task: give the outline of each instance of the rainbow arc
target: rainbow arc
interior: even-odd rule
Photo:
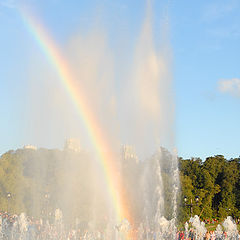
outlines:
[[[115,212],[116,217],[119,222],[125,218],[131,221],[126,202],[128,202],[123,197],[121,184],[117,172],[115,160],[115,156],[107,139],[107,138],[101,128],[96,117],[89,106],[86,96],[81,91],[73,73],[68,63],[46,29],[37,18],[32,15],[25,9],[21,9],[21,14],[26,26],[31,34],[34,38],[45,55],[54,68],[72,101],[75,106],[80,117],[82,119],[90,137],[92,144],[95,149],[103,171],[110,198]]]

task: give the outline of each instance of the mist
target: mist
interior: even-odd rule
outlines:
[[[174,125],[174,100],[172,76],[172,60],[169,36],[169,24],[166,18],[162,17],[159,24],[157,37],[155,36],[151,4],[147,5],[146,14],[134,45],[131,49],[129,44],[116,46],[109,37],[108,30],[96,21],[95,25],[87,31],[77,29],[68,38],[60,50],[66,61],[74,78],[74,85],[79,94],[84,94],[89,110],[94,116],[99,128],[103,132],[108,144],[108,150],[114,153],[113,163],[116,168],[115,175],[119,177],[119,181],[124,191],[119,190],[119,195],[124,195],[127,199],[127,207],[132,217],[131,224],[137,226],[148,218],[156,225],[163,215],[170,219],[176,215],[176,197],[178,178],[175,173],[177,168],[176,157],[167,152],[173,152],[175,146]],[[40,193],[36,192],[34,188],[30,189],[31,214],[41,215],[41,196],[46,192],[52,196],[50,202],[52,210],[58,208],[63,211],[65,222],[73,226],[76,219],[80,216],[80,222],[90,224],[93,228],[105,226],[115,219],[114,212],[108,187],[96,148],[90,136],[86,125],[83,120],[84,113],[77,109],[65,85],[60,79],[53,66],[44,55],[38,52],[34,52],[30,59],[28,74],[29,82],[28,130],[26,134],[30,144],[38,146],[39,161],[35,159],[30,165],[30,172],[34,173],[32,181],[42,186]],[[128,36],[122,36],[117,31],[115,38],[128,39]],[[40,147],[54,149],[44,155],[45,150]],[[169,176],[175,176],[170,180]]]
[[[172,151],[175,147],[174,132],[174,97],[172,83],[171,62],[171,49],[169,39],[169,24],[164,18],[160,18],[158,44],[153,32],[152,13],[150,4],[148,4],[144,21],[135,44],[130,53],[126,46],[124,57],[118,55],[120,50],[115,51],[108,36],[108,30],[96,23],[88,32],[76,30],[61,49],[68,63],[75,78],[75,86],[79,86],[87,99],[89,107],[97,119],[99,126],[106,135],[115,152],[119,152],[122,144],[133,145],[139,157],[143,159],[152,154],[161,145]],[[94,151],[92,144],[85,126],[78,111],[75,107],[69,95],[54,70],[46,59],[38,53],[32,56],[29,72],[29,124],[30,130],[27,134],[29,135],[29,142],[38,146],[62,147],[66,139],[71,138],[79,139],[83,149]],[[127,36],[119,36],[119,38],[127,38]],[[122,66],[124,62],[129,65]]]

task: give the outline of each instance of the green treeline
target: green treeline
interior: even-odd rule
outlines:
[[[199,215],[203,218],[224,218],[229,215],[239,218],[240,216],[240,158],[227,160],[221,155],[215,155],[217,156],[207,158],[204,162],[198,158],[194,158],[186,160],[180,158],[179,161],[180,176],[182,192],[182,199],[184,195],[189,199],[193,199],[193,203],[196,196],[200,196],[199,206],[193,206],[193,213]],[[186,219],[189,215],[189,207],[185,207],[182,200],[182,206],[180,209],[180,214],[181,218]]]
[[[18,214],[25,211],[30,216],[32,215],[44,218],[48,214],[53,214],[54,209],[58,208],[62,209],[66,218],[78,218],[80,222],[87,222],[93,219],[101,219],[100,223],[108,220],[104,213],[113,211],[109,207],[107,196],[107,190],[101,174],[101,167],[98,162],[92,160],[89,153],[83,152],[77,152],[65,150],[61,151],[56,149],[40,149],[36,150],[30,149],[20,149],[15,151],[8,151],[0,157],[0,211],[7,211]],[[240,218],[240,158],[227,160],[221,154],[213,157],[208,158],[204,161],[198,158],[186,159],[179,158],[179,175],[181,188],[178,199],[179,209],[178,214],[180,222],[190,218],[190,207],[185,205],[183,199],[186,195],[188,205],[192,198],[192,214],[196,214],[205,219],[214,218],[224,218],[228,215]],[[153,178],[147,178],[150,184],[141,189],[144,182],[144,175],[152,176],[159,162],[161,167],[161,173],[163,181],[165,205],[165,216],[170,219],[172,207],[171,204],[172,173],[168,168],[168,160],[172,157],[166,150],[161,153],[161,158],[157,153],[149,160],[144,162],[138,161],[134,158],[125,159],[124,162],[118,161],[119,171],[115,174],[121,174],[125,188],[126,198],[130,200],[128,203],[134,217],[139,223],[145,216],[144,209],[146,196],[144,194],[148,195],[150,200],[154,200],[155,187],[158,183],[158,179]],[[195,196],[199,196],[199,204],[195,205]],[[7,197],[8,193],[11,193],[11,197]],[[157,198],[154,204],[157,206]],[[155,213],[153,210],[152,217]]]

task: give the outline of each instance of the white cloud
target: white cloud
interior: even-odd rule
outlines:
[[[221,92],[226,93],[228,93],[234,96],[239,97],[240,97],[240,79],[238,78],[232,78],[234,79],[221,80],[219,81],[218,88]]]

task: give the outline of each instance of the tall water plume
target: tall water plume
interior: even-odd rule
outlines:
[[[169,24],[167,16],[163,16],[159,30],[160,34],[159,41],[156,41],[156,37],[153,30],[153,18],[151,1],[147,3],[146,14],[133,56],[133,63],[124,94],[124,107],[127,114],[123,114],[125,125],[121,132],[125,136],[126,142],[134,145],[137,153],[144,166],[141,178],[144,201],[144,214],[145,219],[157,232],[161,232],[160,226],[164,216],[169,219],[176,219],[177,215],[177,199],[179,188],[178,163],[177,156],[174,147],[174,101],[172,81],[171,50],[169,39]],[[160,146],[164,146],[170,150],[170,153]]]
[[[141,226],[142,236],[148,228],[158,233],[158,239],[167,239],[167,229],[171,229],[174,234],[174,222],[177,210],[178,177],[177,158],[174,152],[174,111],[171,66],[171,51],[168,34],[169,28],[168,21],[164,17],[159,28],[159,42],[154,35],[151,4],[149,2],[146,9],[146,16],[132,53],[125,54],[133,61],[129,66],[125,66],[126,71],[121,73],[117,53],[112,47],[106,30],[97,24],[93,29],[87,32],[78,31],[70,36],[69,40],[61,50],[74,78],[74,85],[76,92],[83,93],[87,102],[88,109],[93,115],[97,123],[96,129],[100,129],[106,140],[106,149],[100,151],[112,153],[115,158],[111,160],[117,171],[111,174],[117,177],[120,188],[118,194],[129,214],[129,218],[117,223],[112,215],[116,214],[105,177],[107,170],[99,160],[99,153],[95,147],[102,139],[94,142],[89,135],[89,129],[93,126],[86,126],[83,120],[85,113],[75,107],[71,98],[53,68],[45,63],[45,59],[36,54],[30,66],[30,85],[29,138],[29,142],[41,146],[56,146],[65,139],[71,137],[79,139],[80,144],[74,145],[72,139],[63,150],[28,149],[24,160],[25,174],[35,185],[30,188],[28,202],[31,209],[27,213],[42,217],[46,213],[45,220],[52,218],[54,209],[62,209],[63,219],[67,228],[79,227],[93,232],[97,229],[105,229],[106,239],[125,235],[131,227],[135,229]],[[120,156],[121,143],[126,144],[121,155]],[[123,92],[116,88],[120,85]],[[168,151],[160,146],[167,147]]]

